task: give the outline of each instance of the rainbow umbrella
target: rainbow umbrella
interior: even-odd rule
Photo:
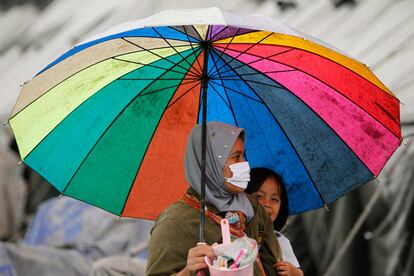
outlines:
[[[160,13],[144,20],[126,23],[76,46],[55,60],[24,85],[9,121],[15,135],[23,162],[40,174],[62,193],[97,206],[120,216],[154,219],[167,205],[180,198],[188,186],[185,181],[183,167],[186,140],[193,126],[204,121],[220,121],[246,128],[246,156],[252,167],[265,166],[281,173],[286,183],[289,200],[289,213],[294,214],[321,207],[375,178],[401,142],[398,99],[378,80],[368,67],[328,45],[273,20],[257,16],[242,16],[212,8],[199,10],[173,10]]]

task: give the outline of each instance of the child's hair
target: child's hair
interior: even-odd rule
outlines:
[[[265,181],[265,180],[269,178],[273,178],[278,183],[280,188],[281,204],[279,212],[277,217],[273,223],[274,225],[274,229],[278,231],[284,226],[287,220],[288,214],[288,199],[287,194],[283,180],[281,176],[277,173],[270,169],[262,167],[252,168],[250,174],[250,181],[246,190],[244,191],[250,194],[257,192]]]

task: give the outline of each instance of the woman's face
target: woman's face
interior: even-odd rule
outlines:
[[[263,183],[259,190],[256,192],[259,203],[264,207],[266,211],[273,221],[277,218],[281,205],[281,192],[279,183],[272,177],[268,177]]]
[[[229,167],[228,166],[232,164],[243,162],[245,161],[244,156],[245,152],[244,150],[244,146],[243,142],[241,138],[237,138],[236,142],[235,142],[225,163],[226,165],[228,165],[223,167],[223,176],[227,178],[231,178],[232,177],[232,173]],[[225,185],[230,193],[236,194],[244,191],[244,189],[231,184],[226,180],[224,180]]]

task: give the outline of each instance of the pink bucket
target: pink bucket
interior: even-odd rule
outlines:
[[[211,276],[251,276],[253,275],[254,267],[254,262],[239,268],[229,270],[225,269],[221,269],[213,266],[209,258],[206,255],[205,260],[205,261],[208,266],[209,270]],[[218,247],[221,245],[217,245]]]

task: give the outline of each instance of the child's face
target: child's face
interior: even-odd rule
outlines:
[[[256,192],[259,203],[263,206],[273,221],[277,218],[280,208],[281,204],[281,200],[280,185],[273,177],[268,177],[264,182],[258,191]]]

